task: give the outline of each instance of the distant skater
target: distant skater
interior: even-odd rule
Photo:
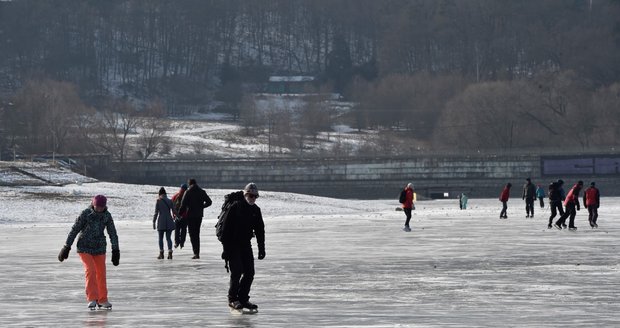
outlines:
[[[408,183],[404,190],[405,192],[405,199],[402,205],[403,210],[406,216],[406,219],[405,224],[403,230],[407,231],[411,231],[410,224],[409,226],[412,215],[412,211],[414,202],[414,194],[413,185],[412,183]]]
[[[501,193],[499,199],[502,203],[502,210],[500,213],[500,219],[507,219],[507,203],[509,199],[510,194],[510,190],[512,185],[511,183],[507,183]]]
[[[569,230],[574,231],[578,229],[574,224],[574,220],[576,215],[576,211],[580,211],[579,194],[583,186],[583,181],[578,181],[578,183],[573,186],[567,195],[564,202],[565,208],[565,213],[558,219],[554,225],[557,229],[561,230],[565,225],[566,218],[570,218],[568,228]]]
[[[115,267],[119,265],[120,255],[117,232],[111,215],[108,211],[107,204],[107,198],[102,195],[97,195],[92,199],[91,204],[87,209],[83,210],[73,225],[69,233],[65,243],[58,256],[58,260],[62,262],[67,259],[73,243],[76,237],[78,238],[77,245],[77,252],[83,264],[85,273],[85,291],[89,309],[94,310],[98,307],[107,309],[111,309],[112,305],[108,300],[108,294],[106,276],[106,267],[105,263],[107,246],[104,231],[105,229],[110,240],[112,252],[112,262]]]
[[[155,212],[153,218],[153,229],[158,231],[159,255],[156,259],[164,259],[164,246],[163,239],[165,234],[167,244],[168,254],[167,259],[173,259],[173,254],[171,235],[175,228],[175,224],[173,220],[174,213],[176,213],[173,203],[167,196],[165,188],[161,187],[159,190],[155,206]]]
[[[187,234],[187,218],[186,220],[187,211],[180,212],[181,202],[185,192],[188,188],[187,184],[183,183],[180,187],[179,191],[173,195],[171,199],[174,206],[175,215],[175,235],[174,239],[175,241],[174,248],[180,247],[183,248],[186,240]]]
[[[546,195],[545,194],[545,190],[540,186],[542,185],[537,185],[536,193],[536,197],[540,200],[539,201],[540,208],[544,208],[544,199]]]
[[[211,206],[212,201],[205,191],[199,187],[195,179],[192,178],[188,180],[189,189],[184,194],[179,212],[183,213],[183,212],[187,211],[187,224],[194,255],[191,259],[200,259],[200,230],[204,214],[204,208]]]
[[[560,216],[564,215],[564,211],[562,205],[564,199],[563,194],[562,184],[563,186],[563,180],[559,179],[558,181],[550,183],[548,191],[548,195],[551,212],[548,223],[548,229],[551,229],[553,226],[553,220],[559,212]]]
[[[532,217],[533,219],[534,215],[534,203],[536,196],[536,189],[530,178],[527,178],[526,181],[525,185],[523,187],[522,199],[525,200],[526,218]]]
[[[465,210],[467,207],[468,198],[467,197],[464,193],[461,193],[459,196],[459,202],[460,208],[461,210]]]
[[[598,216],[598,210],[600,203],[600,194],[599,190],[595,186],[595,182],[591,182],[590,187],[585,190],[584,195],[584,200],[583,198],[584,206],[588,209],[589,217],[589,223],[592,228],[598,228],[597,222]]]

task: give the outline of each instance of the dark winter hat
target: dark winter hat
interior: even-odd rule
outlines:
[[[579,180],[577,184],[579,185],[583,185],[583,181],[581,180]]]
[[[590,185],[591,186],[595,186],[595,182],[591,182]]]
[[[247,184],[244,189],[244,194],[251,194],[257,196],[259,195],[258,189],[255,183],[251,182]]]
[[[98,207],[105,207],[107,204],[107,198],[103,195],[96,195],[92,200],[92,205]]]
[[[188,189],[188,185],[185,183],[183,183],[180,187],[181,189],[186,190]]]
[[[161,195],[166,194],[166,191],[164,187],[161,187],[159,190],[158,195]]]
[[[562,179],[558,179],[557,183],[558,182],[560,184],[564,184],[564,181]]]
[[[510,188],[512,185],[511,183],[507,183],[507,185],[506,186]]]
[[[189,186],[196,185],[196,180],[197,179],[191,178],[188,180],[188,184]]]
[[[526,178],[526,181],[531,182],[531,178],[527,177],[529,178]]]

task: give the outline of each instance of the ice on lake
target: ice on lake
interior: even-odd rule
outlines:
[[[602,197],[598,230],[588,228],[586,211],[582,208],[577,217],[578,232],[546,230],[549,210],[536,207],[536,218],[526,219],[523,200],[510,199],[507,220],[498,219],[501,203],[494,199],[470,199],[468,210],[459,210],[457,200],[418,201],[413,217],[411,233],[402,231],[404,213],[396,210],[397,200],[342,200],[284,193],[262,192],[258,202],[266,223],[266,260],[256,261],[256,274],[251,295],[260,312],[255,315],[231,315],[226,304],[228,280],[213,227],[224,194],[231,191],[206,189],[215,204],[206,210],[202,228],[201,260],[193,260],[189,239],[184,249],[174,251],[174,260],[157,260],[157,238],[151,223],[158,186],[147,186],[104,183],[86,183],[59,187],[0,187],[0,313],[1,327],[358,327],[616,327],[620,326],[620,199]],[[76,216],[96,193],[106,193],[119,235],[122,262],[117,268],[108,263],[108,289],[113,311],[88,312],[84,293],[83,268],[73,246],[69,259],[58,263],[57,255]],[[178,187],[167,187],[171,195]]]

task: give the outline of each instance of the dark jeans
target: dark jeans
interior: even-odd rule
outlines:
[[[500,217],[508,216],[507,215],[507,202],[502,202],[503,207],[501,212],[500,213]]]
[[[176,221],[175,226],[175,244],[184,247],[185,241],[186,241],[187,231],[187,223],[186,219],[180,219]]]
[[[556,222],[556,224],[560,226],[565,224],[566,219],[570,217],[569,222],[569,228],[575,227],[574,225],[574,221],[576,214],[576,204],[574,203],[568,203],[566,206],[565,212]]]
[[[526,214],[529,215],[533,216],[534,214],[534,198],[527,198],[525,199],[526,205]]]
[[[592,205],[588,207],[589,216],[589,220],[591,223],[595,223],[597,222],[598,214],[598,207]]]
[[[188,230],[190,238],[194,255],[200,255],[200,231],[202,220],[199,216],[198,218],[188,218],[187,220]]]
[[[549,224],[551,224],[553,223],[553,219],[557,214],[559,211],[560,216],[564,215],[564,212],[561,201],[551,201],[550,204],[551,211],[551,215],[549,219]]]
[[[172,230],[158,230],[158,232],[159,240],[158,238],[160,252],[161,251],[165,250],[164,249],[163,239],[165,234],[166,239],[168,248],[168,250],[172,250],[172,243],[171,236]]]
[[[543,197],[539,197],[539,200],[540,208],[544,208],[544,199]]]
[[[412,209],[410,208],[405,208],[403,209],[406,216],[405,226],[409,226],[410,220],[412,216]]]
[[[231,251],[229,255],[230,283],[228,294],[228,298],[229,302],[239,301],[242,303],[249,301],[249,295],[255,272],[253,254],[251,246],[247,246],[240,249]]]

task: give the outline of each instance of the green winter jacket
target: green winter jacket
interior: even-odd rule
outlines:
[[[68,236],[65,244],[71,246],[78,235],[77,248],[77,253],[86,253],[96,255],[105,254],[107,245],[104,230],[106,228],[112,246],[112,250],[118,250],[118,238],[114,223],[111,214],[106,210],[100,213],[96,212],[92,206],[83,211],[76,220]]]

